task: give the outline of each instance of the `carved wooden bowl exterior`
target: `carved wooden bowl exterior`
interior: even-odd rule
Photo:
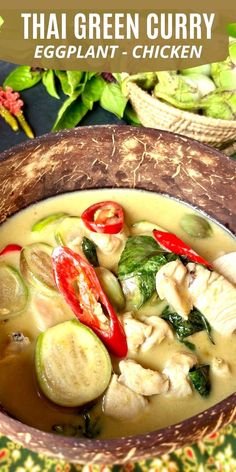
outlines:
[[[99,126],[97,127],[84,127],[55,134],[50,134],[7,151],[0,156],[0,178],[1,188],[0,211],[0,222],[19,210],[33,203],[54,195],[76,190],[92,188],[138,188],[171,195],[203,210],[236,234],[235,163],[219,152],[190,139],[162,131],[124,126]],[[43,432],[23,424],[7,415],[3,408],[0,414],[0,432],[32,450],[72,462],[111,464],[137,460],[172,451],[187,444],[195,442],[233,420],[236,415],[236,393],[213,407],[178,424],[157,431],[132,437],[108,440],[96,440],[68,438]]]

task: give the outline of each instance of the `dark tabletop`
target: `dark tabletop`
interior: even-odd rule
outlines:
[[[39,136],[44,134],[50,132],[57,115],[58,110],[66,98],[66,96],[61,93],[61,99],[59,100],[52,97],[46,92],[44,87],[41,83],[28,90],[21,92],[21,96],[25,104],[24,109],[24,113],[32,128],[36,136]],[[0,152],[28,139],[22,130],[15,133],[0,116]],[[109,124],[120,124],[124,123],[114,115],[104,110],[97,104],[96,104],[93,110],[87,114],[80,124],[80,125]],[[2,85],[4,80],[12,69],[16,68],[16,65],[1,61],[0,62],[0,86]]]

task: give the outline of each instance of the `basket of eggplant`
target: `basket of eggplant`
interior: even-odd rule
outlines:
[[[236,141],[236,38],[229,42],[229,56],[225,61],[177,71],[167,71],[140,73],[133,75],[123,75],[122,89],[124,94],[128,97],[143,126],[166,130],[181,134],[196,139],[201,142],[217,147],[221,147],[227,143]]]

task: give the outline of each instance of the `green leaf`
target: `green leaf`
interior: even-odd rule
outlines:
[[[0,29],[3,24],[4,22],[4,20],[0,14]]]
[[[227,27],[227,31],[229,35],[229,36],[234,37],[236,37],[236,23],[230,23],[232,24],[228,24]]]
[[[209,374],[210,366],[208,365],[197,365],[199,366],[194,366],[189,372],[188,376],[192,383],[194,387],[198,392],[201,396],[205,397],[209,395],[211,388],[210,380],[209,378]]]
[[[81,84],[81,89],[74,92],[72,96],[71,96],[65,101],[60,109],[55,123],[52,130],[57,131],[63,129],[72,128],[76,126],[85,115],[87,113],[88,109],[82,102],[77,100],[83,89],[83,87]]]
[[[69,83],[67,73],[64,71],[58,70],[56,70],[54,71],[57,78],[59,79],[63,93],[66,95],[70,95],[71,88]]]
[[[134,126],[140,126],[141,124],[141,123],[135,111],[132,107],[130,103],[128,102],[124,112],[124,118],[127,123]]]
[[[48,69],[48,70],[43,72],[42,79],[43,84],[45,87],[49,95],[50,95],[55,98],[59,99],[60,98],[57,92],[55,84],[55,78],[54,73],[52,69]]]
[[[19,66],[10,73],[5,80],[3,84],[4,87],[8,87],[7,86],[11,87],[15,91],[21,91],[32,87],[38,83],[42,78],[42,72],[37,71],[33,72],[32,72],[30,67],[28,66]]]
[[[171,310],[169,306],[163,310],[161,317],[171,325],[180,341],[193,334],[201,331],[206,330],[206,331],[211,342],[214,344],[214,342],[211,336],[211,328],[208,322],[204,316],[200,311],[195,308],[191,311],[189,315],[187,320],[185,320],[179,315]]]
[[[119,85],[115,83],[106,83],[106,85],[104,88],[100,101],[101,107],[110,112],[115,114],[118,118],[122,118],[123,117],[125,108],[127,104],[128,99],[123,95],[121,89]]]
[[[82,242],[82,249],[85,256],[89,262],[89,263],[95,267],[98,267],[99,265],[98,259],[97,257],[96,246],[93,241],[86,237],[83,237]]]
[[[74,91],[76,91],[81,82],[82,78],[84,74],[82,71],[67,71],[66,74],[67,72],[68,83],[70,87],[70,95],[72,95]]]
[[[118,266],[118,276],[122,283],[122,287],[126,297],[128,304],[132,303],[138,310],[145,302],[151,298],[155,291],[155,278],[156,274],[161,267],[167,263],[163,250],[151,236],[139,235],[128,238],[120,259]]]
[[[106,83],[105,81],[101,76],[97,76],[92,78],[86,83],[85,88],[82,94],[82,100],[85,105],[91,110],[92,110],[94,102],[99,101],[102,95],[105,85],[106,87]]]
[[[139,236],[128,237],[126,244],[121,256],[118,266],[118,275],[120,279],[126,278],[127,276],[131,277],[141,270],[142,271],[144,267],[150,260],[150,258],[155,258],[155,256],[163,257],[163,250],[155,240],[152,236],[138,235]]]

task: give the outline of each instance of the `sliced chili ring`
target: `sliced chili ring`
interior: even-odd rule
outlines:
[[[124,214],[123,209],[121,205],[115,202],[111,201],[104,201],[95,204],[87,208],[83,213],[81,217],[84,223],[88,229],[94,232],[100,233],[111,234],[115,234],[119,233],[122,229],[124,224]]]
[[[7,254],[11,252],[17,252],[21,251],[22,247],[16,244],[9,244],[3,248],[0,252],[0,256]]]

